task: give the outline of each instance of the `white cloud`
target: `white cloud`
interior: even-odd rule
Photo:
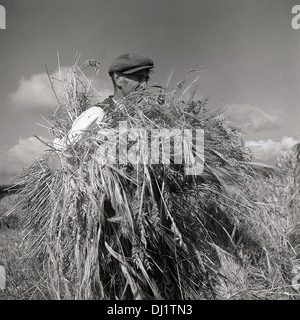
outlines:
[[[55,109],[58,103],[51,86],[49,78],[46,72],[44,73],[34,74],[27,79],[23,77],[20,79],[18,89],[9,95],[9,99],[13,108],[16,110],[28,110]],[[54,87],[55,92],[60,100],[65,93],[67,82],[70,79],[67,75],[69,69],[66,67],[62,67],[49,75]],[[104,99],[111,94],[110,85],[96,77],[89,77],[88,81],[91,81],[92,86],[99,93],[100,101],[102,97]]]
[[[289,152],[291,149],[298,141],[291,137],[284,137],[279,141],[274,141],[270,139],[265,140],[253,141],[246,141],[245,146],[249,148],[253,153],[257,160],[269,164],[275,164],[277,158],[283,155],[285,152]]]
[[[24,166],[28,165],[38,158],[47,148],[44,144],[40,142],[37,138],[33,137],[25,138],[20,138],[18,143],[10,147],[1,148],[0,155],[0,184],[5,183],[1,178],[5,177],[6,181],[9,178],[13,178]],[[47,142],[47,139],[41,138],[43,141]]]
[[[231,105],[225,105],[224,117],[228,119],[235,124],[241,126],[247,126],[251,129],[255,131],[259,131],[272,129],[276,129],[280,127],[279,117],[278,114],[269,114],[257,107],[247,104],[235,104]]]
[[[14,92],[10,94],[9,98],[12,105],[14,109],[23,110],[43,109],[48,108],[54,108],[57,104],[57,102],[53,91],[52,91],[49,79],[46,73],[38,73],[40,74],[35,74],[26,80],[23,76],[20,81],[18,89]],[[57,90],[60,91],[60,87],[57,88]],[[58,94],[62,94],[59,91]]]
[[[43,143],[36,138],[34,137],[30,137],[26,139],[20,138],[18,144],[15,145],[11,147],[8,151],[8,156],[12,158],[13,158],[19,162],[24,164],[32,161],[47,148]],[[48,141],[48,140],[41,138],[43,140]]]

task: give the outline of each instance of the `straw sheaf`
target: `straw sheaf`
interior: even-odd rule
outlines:
[[[23,211],[23,226],[26,231],[27,251],[27,262],[41,261],[54,299],[198,299],[215,297],[219,261],[215,247],[226,249],[238,259],[232,231],[243,237],[243,221],[247,220],[247,210],[252,210],[247,195],[240,189],[245,181],[253,178],[261,168],[251,163],[251,156],[243,145],[240,133],[228,126],[218,118],[218,112],[207,109],[207,101],[185,101],[182,94],[192,89],[186,85],[187,77],[174,90],[154,91],[150,89],[134,94],[117,104],[113,110],[104,105],[106,115],[101,124],[86,133],[84,140],[59,154],[61,165],[59,170],[51,174],[46,161],[58,152],[51,149],[18,176],[16,183],[24,186],[19,193],[19,206]],[[100,134],[107,129],[117,128],[119,121],[126,121],[128,128],[143,128],[148,132],[154,129],[203,129],[205,136],[205,162],[203,174],[197,176],[185,176],[183,164],[130,164],[103,164],[99,149],[105,138]],[[65,137],[74,119],[92,105],[90,98],[96,93],[75,62],[65,82],[65,96],[59,99],[59,107],[54,111],[52,132],[57,137]]]

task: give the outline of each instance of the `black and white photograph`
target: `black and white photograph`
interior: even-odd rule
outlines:
[[[106,317],[117,315],[135,317],[181,315],[185,317],[197,313],[191,301],[250,300],[300,300],[300,0],[0,0],[0,300],[85,300],[112,301],[100,312]],[[144,307],[135,301],[151,302]]]

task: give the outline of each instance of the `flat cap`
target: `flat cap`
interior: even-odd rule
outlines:
[[[114,60],[109,67],[108,73],[111,75],[115,72],[120,72],[124,74],[129,74],[145,69],[150,69],[154,67],[154,63],[153,62],[150,58],[146,58],[138,54],[133,54],[127,53],[121,55]]]

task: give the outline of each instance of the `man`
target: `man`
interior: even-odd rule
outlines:
[[[74,120],[72,127],[67,136],[64,140],[60,139],[54,139],[53,144],[54,147],[59,150],[63,150],[69,145],[80,141],[84,135],[84,131],[91,129],[94,124],[101,121],[104,116],[104,111],[109,113],[109,108],[112,108],[117,101],[131,94],[132,92],[143,89],[146,85],[149,79],[150,72],[154,67],[153,61],[149,58],[144,57],[138,54],[132,54],[129,53],[121,55],[114,60],[109,67],[108,72],[111,78],[114,90],[114,94],[106,99],[101,103],[97,104],[84,112]],[[60,162],[58,157],[51,156],[48,159],[47,163],[52,173],[56,171]]]
[[[115,101],[128,95],[132,92],[136,91],[143,88],[149,80],[149,74],[151,69],[154,68],[154,64],[152,60],[144,57],[137,54],[123,54],[113,61],[109,68],[108,72],[112,80],[114,87],[114,93],[113,100]]]
[[[111,78],[114,90],[114,94],[106,99],[102,104],[108,104],[112,105],[121,99],[129,95],[133,92],[144,88],[148,81],[151,69],[154,68],[154,64],[152,60],[144,57],[138,54],[131,54],[127,53],[119,56],[113,61],[109,67],[108,72]]]

